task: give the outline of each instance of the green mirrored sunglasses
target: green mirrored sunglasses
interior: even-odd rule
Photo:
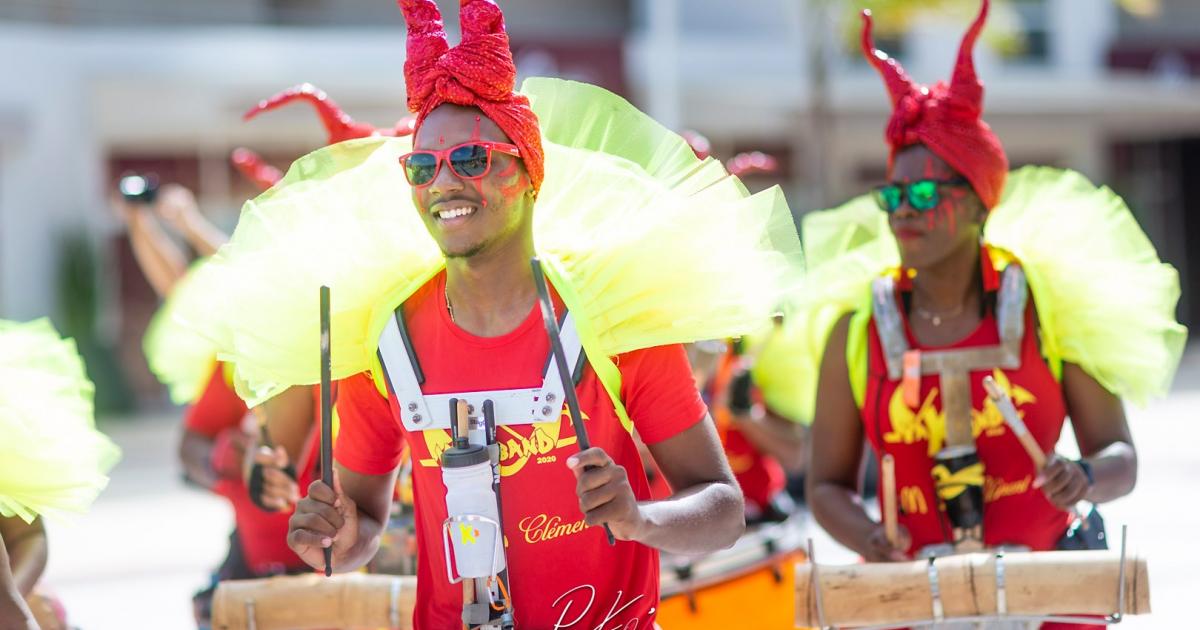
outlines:
[[[896,212],[907,198],[909,205],[918,212],[925,212],[936,208],[940,202],[940,186],[960,186],[969,184],[963,177],[949,180],[941,180],[925,179],[899,183],[892,183],[876,187],[873,191],[874,198],[881,209],[889,214]]]

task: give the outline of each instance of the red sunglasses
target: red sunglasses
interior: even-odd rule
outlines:
[[[520,158],[519,147],[511,144],[486,141],[474,141],[457,145],[446,149],[414,151],[404,155],[399,158],[407,179],[411,186],[419,188],[430,185],[438,175],[442,162],[448,163],[451,170],[455,175],[463,179],[480,179],[490,171],[493,151]]]

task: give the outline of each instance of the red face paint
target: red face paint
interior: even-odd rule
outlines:
[[[945,210],[945,202],[943,200],[932,212],[927,213],[927,228],[932,231],[941,223],[942,216]],[[935,167],[935,163],[931,157],[926,157],[923,166],[923,178],[928,179],[934,179]]]
[[[513,177],[517,171],[515,161],[510,168],[505,169],[510,180],[499,187],[498,191],[502,198],[509,204],[514,204],[521,194],[524,188],[523,183],[520,178]]]
[[[483,192],[483,178],[477,178],[479,179],[470,180],[476,189],[477,193],[481,200],[481,204],[484,209],[488,206],[488,201]],[[475,126],[471,138],[474,141],[478,142],[481,138],[481,117],[477,114],[475,117]]]
[[[517,171],[517,165],[515,160],[510,160],[505,168],[501,171],[497,173],[497,177],[505,178],[512,177]]]

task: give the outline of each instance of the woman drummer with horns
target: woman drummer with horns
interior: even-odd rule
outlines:
[[[1176,271],[1161,262],[1121,199],[1072,172],[1032,166],[1011,172],[1001,142],[981,118],[983,91],[971,55],[989,10],[986,1],[964,37],[950,83],[925,87],[912,81],[897,62],[873,47],[870,13],[864,11],[863,52],[884,79],[894,109],[885,134],[890,149],[887,184],[837,209],[810,214],[804,225],[807,252],[834,252],[809,263],[811,288],[792,320],[826,343],[809,354],[815,359],[823,352],[815,408],[808,496],[816,518],[837,540],[874,562],[1006,546],[1037,550],[1086,547],[1072,527],[1078,501],[1101,503],[1129,494],[1136,482],[1137,458],[1121,401],[1164,393],[1178,362],[1186,331],[1172,318],[1179,291]],[[899,527],[890,532],[867,515],[855,490],[864,439],[876,453],[894,458]],[[1049,454],[1040,471],[983,387],[989,376],[1011,400],[1041,453],[1052,453],[1068,416],[1083,457],[1077,460]]]

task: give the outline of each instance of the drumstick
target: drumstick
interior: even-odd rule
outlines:
[[[476,601],[475,578],[462,578],[463,590],[464,612],[466,612],[468,606],[473,605]],[[463,630],[471,630],[471,625],[464,620]]]
[[[884,454],[881,461],[883,504],[883,517],[887,541],[894,546],[898,543],[898,536],[895,467],[894,457],[890,454]]]
[[[539,260],[536,256],[531,259],[531,265],[544,324],[551,346],[553,356],[564,392],[580,451],[590,449],[590,444],[580,410],[577,395],[562,345],[557,320],[549,294],[548,286]],[[609,545],[615,545],[615,538],[606,522],[604,527]]]
[[[1046,456],[1019,415],[1011,398],[999,386],[991,376],[985,376],[983,380],[983,386],[989,398],[1000,412],[1005,422],[1013,432],[1024,448],[1033,462],[1036,470],[1041,471],[1046,463]]]
[[[320,455],[322,482],[332,489],[334,485],[332,465],[332,442],[331,354],[330,347],[330,290],[328,286],[320,286],[320,336],[321,374],[320,393],[321,415],[320,438]],[[332,576],[332,545],[323,549],[325,565],[325,577]]]
[[[469,413],[469,405],[465,399],[456,399],[457,411],[456,417],[457,425],[457,434],[461,440],[469,441],[469,432],[470,428]]]

